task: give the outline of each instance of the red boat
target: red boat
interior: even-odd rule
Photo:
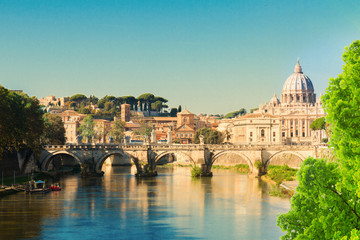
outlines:
[[[61,186],[60,188],[59,184],[53,184],[55,185],[51,185],[50,190],[53,191],[61,191]]]

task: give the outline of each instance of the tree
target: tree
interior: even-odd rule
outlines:
[[[204,143],[207,144],[219,144],[223,142],[224,138],[223,134],[220,132],[216,130],[207,128],[204,128],[197,130],[194,136],[194,142],[196,143],[200,143],[199,136],[202,135],[204,136]]]
[[[331,132],[330,144],[338,162],[311,159],[307,159],[302,165],[298,175],[299,185],[293,198],[289,213],[281,215],[278,219],[278,225],[288,233],[282,239],[360,239],[360,234],[359,230],[360,214],[359,204],[360,200],[360,127],[360,113],[359,109],[360,103],[360,41],[357,40],[345,49],[343,56],[344,63],[343,72],[336,78],[331,78],[326,93],[322,98],[324,110],[327,114],[326,121]]]
[[[250,113],[252,113],[260,108],[257,108],[259,107],[250,109]]]
[[[61,145],[65,144],[66,139],[65,138],[65,131],[64,124],[61,118],[55,114],[47,113],[43,116],[44,120],[44,130],[43,134],[41,138],[43,144],[52,145]]]
[[[78,130],[78,133],[84,137],[86,138],[88,143],[91,143],[92,139],[95,134],[95,132],[94,128],[95,124],[91,115],[90,115],[85,118],[84,119],[81,124]]]
[[[38,100],[33,97],[31,98],[24,94],[19,94],[8,90],[0,85],[0,159],[4,150],[11,150],[13,149],[18,150],[22,148],[27,147],[35,151],[39,151],[41,148],[41,143],[40,138],[43,132],[44,123],[42,117],[43,113],[40,107]]]
[[[342,239],[343,236],[350,236],[352,230],[357,228],[360,218],[357,204],[360,200],[355,194],[349,194],[338,187],[342,180],[341,171],[338,163],[330,162],[320,159],[307,158],[303,163],[297,175],[298,176],[299,184],[294,195],[291,200],[291,208],[289,212],[279,216],[278,220],[278,224],[282,229],[287,231],[286,235],[281,239]]]
[[[90,103],[94,104],[94,105],[98,103],[99,99],[95,96],[94,95],[90,95],[89,100]]]
[[[113,138],[115,143],[120,143],[124,136],[125,122],[124,122],[119,119],[118,119],[113,122],[110,132],[110,134]]]
[[[137,105],[138,100],[133,96],[124,96],[122,97],[121,97],[125,103],[130,104],[131,108],[131,110],[135,110],[135,108]]]
[[[142,136],[147,137],[151,136],[152,128],[152,126],[148,123],[144,121],[142,121],[141,123],[140,121],[140,126],[138,130],[134,131],[135,134],[138,135]]]
[[[246,114],[246,110],[243,108],[240,109],[240,110],[228,113],[223,117],[226,118],[233,118],[237,116],[242,116]]]
[[[180,106],[179,104],[177,112],[180,113],[182,110],[181,104]]]
[[[70,97],[70,101],[76,102],[76,106],[79,107],[80,107],[81,103],[87,100],[87,97],[85,95],[81,94],[76,94]]]
[[[104,108],[106,102],[107,104],[107,102],[114,103],[112,102],[117,99],[116,98],[115,96],[109,96],[107,95],[105,96],[98,101],[98,107],[100,108]]]
[[[172,117],[176,117],[177,115],[177,111],[178,113],[177,108],[171,108],[170,112],[170,116]]]
[[[325,117],[320,117],[322,118],[319,118],[315,120],[310,124],[310,128],[315,131],[316,130],[324,130],[325,128]]]
[[[141,95],[137,98],[141,103],[145,103],[146,108],[149,113],[150,116],[151,109],[151,105],[154,101],[155,97],[153,94],[149,93],[145,93]]]

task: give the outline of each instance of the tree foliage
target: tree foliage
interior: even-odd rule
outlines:
[[[110,132],[110,134],[113,138],[115,143],[120,143],[124,136],[125,122],[124,122],[119,119],[118,119],[113,122]]]
[[[151,137],[152,127],[149,123],[145,122],[141,122],[140,125],[139,129],[133,132],[137,135],[149,137],[150,135]]]
[[[228,113],[223,117],[226,118],[233,118],[237,116],[242,116],[246,114],[246,112],[247,114],[246,109],[242,108],[240,110]]]
[[[17,150],[24,147],[28,147],[35,151],[40,150],[41,146],[40,138],[43,132],[44,123],[42,117],[43,113],[37,100],[33,97],[31,98],[24,94],[19,94],[8,90],[0,85],[0,155],[5,150],[9,150],[13,148]]]
[[[319,118],[315,120],[310,124],[310,128],[313,130],[324,130],[325,128],[325,117],[320,117],[322,118]]]
[[[344,50],[343,59],[345,63],[342,73],[336,78],[331,78],[326,93],[322,98],[324,110],[327,114],[326,121],[331,132],[330,144],[333,148],[333,152],[338,162],[310,159],[305,160],[298,174],[299,185],[292,199],[292,204],[289,213],[281,215],[278,219],[279,226],[288,233],[282,239],[359,239],[360,217],[360,134],[360,113],[359,109],[360,103],[360,41],[356,41]]]
[[[61,145],[65,144],[66,139],[65,138],[65,131],[64,124],[61,118],[55,114],[47,113],[43,116],[44,120],[44,131],[41,139],[43,144],[54,145]]]
[[[95,134],[95,129],[94,131],[95,124],[91,115],[90,115],[85,118],[84,119],[80,125],[80,126],[78,129],[78,133],[82,136],[86,138],[88,143],[91,143],[92,139],[93,138]]]
[[[204,128],[197,130],[194,136],[194,142],[196,143],[200,143],[199,136],[202,135],[204,136],[204,143],[207,144],[219,144],[223,142],[224,138],[223,134],[220,132],[216,130],[207,128]]]

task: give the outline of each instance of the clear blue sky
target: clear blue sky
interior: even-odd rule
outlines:
[[[101,97],[107,94],[116,96],[131,95],[137,96],[147,91],[169,99],[169,105],[176,107],[180,104],[195,113],[226,113],[243,107],[250,109],[270,100],[275,91],[280,96],[285,79],[292,74],[298,56],[304,72],[312,80],[317,94],[325,91],[330,77],[336,77],[343,69],[341,57],[344,47],[360,37],[360,1],[285,0],[281,1],[259,0],[255,1],[167,0],[92,1],[70,0],[35,1],[0,0],[0,84],[9,89],[21,89],[32,96],[43,97],[48,95],[67,96],[79,93]]]

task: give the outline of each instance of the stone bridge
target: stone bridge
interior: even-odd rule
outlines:
[[[92,144],[86,145],[83,144],[79,145],[52,145],[45,146],[41,154],[39,162],[41,167],[41,171],[48,171],[50,163],[55,156],[60,155],[67,155],[73,157],[82,168],[87,166],[89,172],[100,173],[105,160],[112,156],[116,156],[127,159],[135,163],[138,173],[148,170],[155,171],[156,166],[163,157],[175,156],[175,162],[181,164],[190,164],[202,166],[203,175],[211,175],[211,168],[214,164],[225,165],[248,164],[250,172],[256,175],[266,173],[269,164],[278,165],[287,164],[294,168],[298,168],[303,160],[310,156],[317,158],[321,157],[325,157],[330,153],[327,147],[295,145],[271,145],[267,146],[235,145],[201,145],[197,144],[179,145],[174,144],[172,145],[144,145],[100,144]],[[263,167],[259,170],[254,167],[255,161],[261,161]]]

